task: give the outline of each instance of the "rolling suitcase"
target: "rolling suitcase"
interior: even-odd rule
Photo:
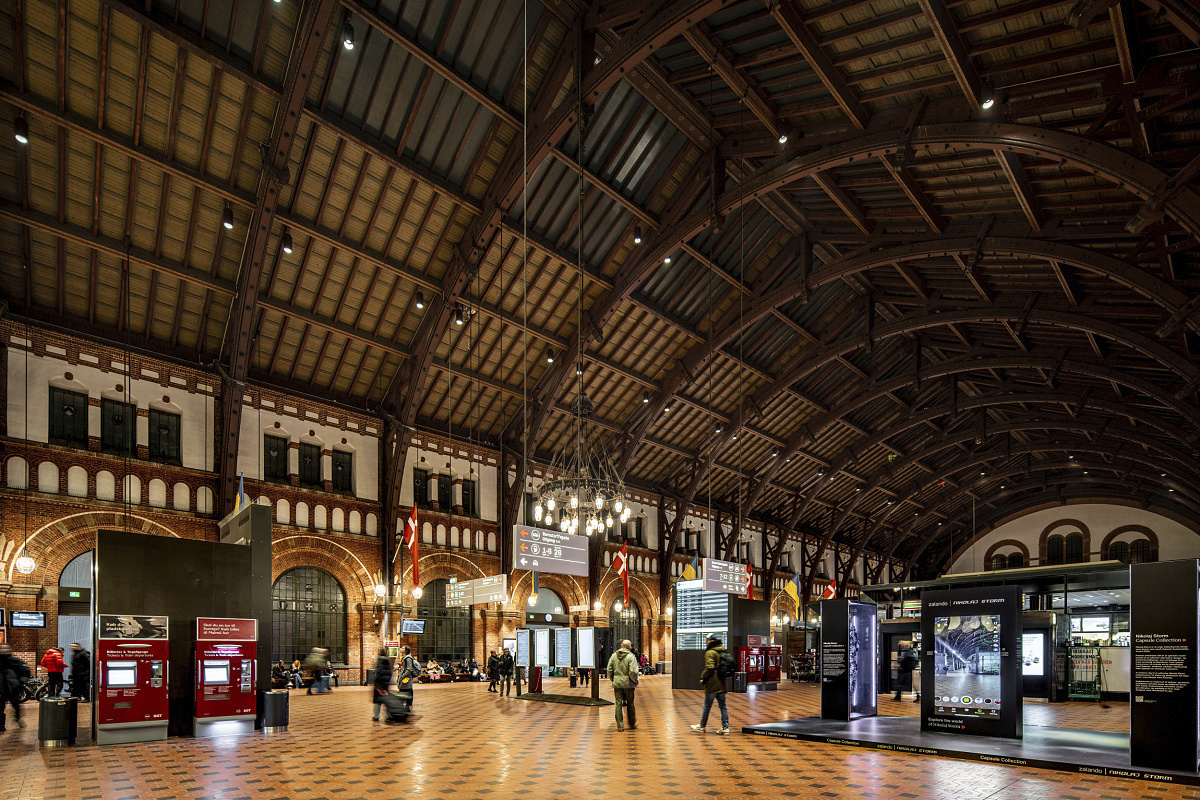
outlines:
[[[411,693],[399,694],[389,694],[382,696],[382,701],[386,715],[386,720],[392,722],[405,722],[411,712],[411,705],[412,697]]]

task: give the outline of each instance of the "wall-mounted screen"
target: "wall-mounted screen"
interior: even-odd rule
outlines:
[[[1041,676],[1045,675],[1043,660],[1045,649],[1045,634],[1041,632],[1022,632],[1022,674],[1026,676]]]
[[[1072,617],[1070,625],[1071,625],[1071,632],[1076,633],[1081,632],[1081,617]]]
[[[520,629],[516,631],[516,650],[515,657],[517,666],[522,666],[527,667],[531,666],[530,657],[530,629]]]
[[[227,660],[205,660],[203,663],[203,681],[205,685],[225,685],[230,683],[230,662]]]
[[[935,668],[935,704],[938,714],[970,717],[989,716],[998,717],[1001,700],[1000,650],[1000,615],[990,614],[977,616],[936,617],[934,624]]]
[[[534,666],[550,667],[550,630],[544,628],[534,630],[535,643],[534,652]]]
[[[1110,630],[1110,618],[1106,616],[1101,617],[1085,617],[1081,618],[1081,632],[1086,633],[1108,633]]]
[[[12,611],[10,616],[9,625],[14,628],[45,628],[47,625],[45,612]]]
[[[111,661],[106,663],[106,686],[113,688],[136,687],[136,661]]]
[[[420,619],[403,618],[401,621],[401,635],[422,635],[425,631],[425,626],[426,620]]]

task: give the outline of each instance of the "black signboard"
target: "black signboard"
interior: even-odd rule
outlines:
[[[1022,597],[1019,585],[992,588],[928,591],[922,593],[921,730],[1014,738],[1022,736],[1022,661],[1021,657]]]
[[[47,624],[45,612],[12,611],[10,616],[9,625],[14,628],[45,628]]]
[[[704,650],[706,638],[712,634],[725,641],[729,624],[729,597],[727,593],[705,591],[701,581],[677,581],[675,585],[676,595],[673,619],[676,640],[675,647],[679,650]]]
[[[825,719],[848,720],[877,715],[877,674],[876,662],[877,608],[872,604],[855,603],[845,599],[821,601],[821,642],[820,663],[821,685],[821,716]]]
[[[1132,565],[1131,570],[1131,647],[1130,755],[1132,767],[1196,772],[1198,764],[1198,704],[1197,679],[1198,591],[1200,587],[1196,559]]]

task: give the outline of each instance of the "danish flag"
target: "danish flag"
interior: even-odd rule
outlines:
[[[753,573],[751,565],[747,562],[746,569],[746,592],[747,598],[752,600],[754,599],[753,586]]]
[[[826,585],[822,591],[822,599],[834,599],[837,592],[835,582],[832,581]]]
[[[628,555],[627,544],[623,543],[620,550],[613,559],[613,567],[621,578],[623,586],[624,603],[627,607],[629,601],[628,562]]]
[[[418,540],[417,507],[414,503],[410,516],[406,522],[403,536],[404,544],[409,550],[412,562],[412,585],[415,587],[420,586],[418,566]]]

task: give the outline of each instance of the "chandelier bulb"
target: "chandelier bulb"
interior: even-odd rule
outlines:
[[[533,515],[535,522],[540,522],[542,518],[542,509],[540,505],[536,505],[534,509]]]
[[[570,501],[573,509],[578,507],[578,496],[572,494]]]
[[[623,504],[621,500],[617,499],[614,504],[614,509],[617,513],[621,513],[623,509]]]
[[[555,502],[553,497],[547,499],[546,503],[546,507],[548,511],[553,511],[555,506]]]
[[[595,498],[594,502],[596,509],[601,509],[603,505],[604,500],[602,495],[598,494]]]
[[[605,522],[607,528],[612,528],[613,526],[613,519],[611,515],[608,515]]]

